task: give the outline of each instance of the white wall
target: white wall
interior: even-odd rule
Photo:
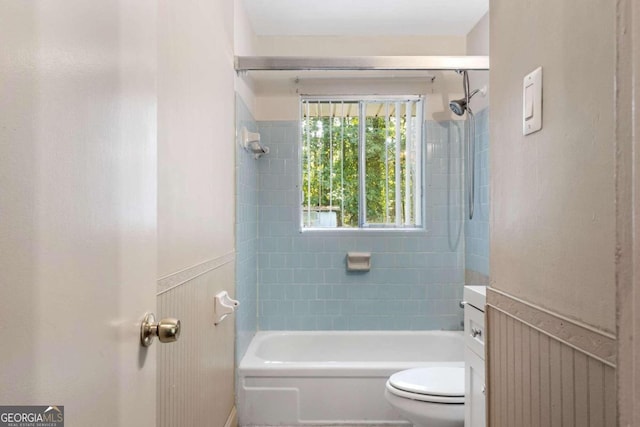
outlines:
[[[258,36],[255,41],[256,55],[271,56],[370,56],[380,55],[384,56],[413,55],[464,55],[466,39],[464,36]]]
[[[158,275],[161,277],[234,251],[233,229],[234,217],[233,187],[234,163],[233,139],[234,133],[233,3],[190,0],[186,2],[161,1],[159,18],[158,99],[159,180],[158,187],[158,220],[159,230]]]
[[[245,8],[243,0],[234,0],[234,55],[255,55],[257,41],[256,36],[252,29],[250,21]]]
[[[466,48],[467,55],[490,55],[490,30],[489,26],[490,20],[490,15],[488,11],[480,20],[468,34],[466,40]],[[478,112],[489,106],[489,71],[475,71],[469,73],[470,86],[470,90],[481,89],[486,86],[486,96],[479,93],[474,96],[470,102],[470,104],[474,112]]]
[[[615,3],[601,0],[586,7],[578,0],[558,1],[493,0],[491,4],[491,181],[491,264],[492,286],[526,301],[608,332],[615,332],[615,236],[614,127]],[[528,136],[522,136],[522,78],[539,66],[543,66],[543,129]]]
[[[187,0],[181,1],[159,0],[158,45],[158,288],[159,316],[184,317],[183,331],[179,342],[162,347],[159,354],[158,411],[159,426],[192,425],[208,425],[220,427],[233,420],[234,390],[234,327],[232,319],[217,326],[213,325],[214,295],[223,290],[235,295],[234,264],[235,260],[234,225],[235,220],[234,179],[235,148],[234,39],[234,1]]]
[[[256,49],[257,40],[252,28],[242,0],[234,0],[234,55],[241,56],[253,56],[257,54]],[[255,83],[250,75],[245,74],[244,76],[235,75],[235,90],[240,95],[251,112],[254,113],[256,109],[255,88]]]

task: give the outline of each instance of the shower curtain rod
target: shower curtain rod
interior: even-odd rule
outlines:
[[[310,70],[372,70],[405,71],[452,70],[489,70],[489,56],[362,56],[340,57],[314,57],[292,56],[235,56],[235,68],[236,72],[263,70],[278,70],[283,71]]]

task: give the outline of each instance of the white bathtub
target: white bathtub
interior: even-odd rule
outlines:
[[[238,368],[238,405],[240,426],[362,425],[410,425],[396,415],[384,398],[384,384],[392,373],[413,367],[426,366],[464,366],[463,357],[464,346],[462,332],[437,331],[393,332],[380,331],[364,332],[305,331],[301,332],[260,332],[256,334]]]

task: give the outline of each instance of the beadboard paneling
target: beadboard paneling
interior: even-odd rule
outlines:
[[[197,427],[201,426],[224,427],[234,405],[234,317],[230,316],[218,326],[214,326],[214,295],[226,289],[231,295],[234,289],[234,262],[229,262],[200,275],[158,295],[158,314],[160,318],[175,317],[181,320],[182,330],[178,342],[168,344],[154,343],[158,352],[158,397],[157,418],[159,427]]]
[[[489,426],[496,427],[528,426],[535,427],[559,426],[566,427],[610,427],[616,425],[615,367],[597,357],[533,327],[512,314],[497,308],[489,303],[486,312],[487,319],[488,383],[489,398],[488,409]],[[607,342],[608,337],[602,339]]]

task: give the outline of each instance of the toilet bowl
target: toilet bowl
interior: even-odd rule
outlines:
[[[388,379],[385,389],[385,397],[389,404],[404,418],[413,423],[414,427],[464,427],[464,367],[431,367],[429,368],[416,368],[395,373]]]

